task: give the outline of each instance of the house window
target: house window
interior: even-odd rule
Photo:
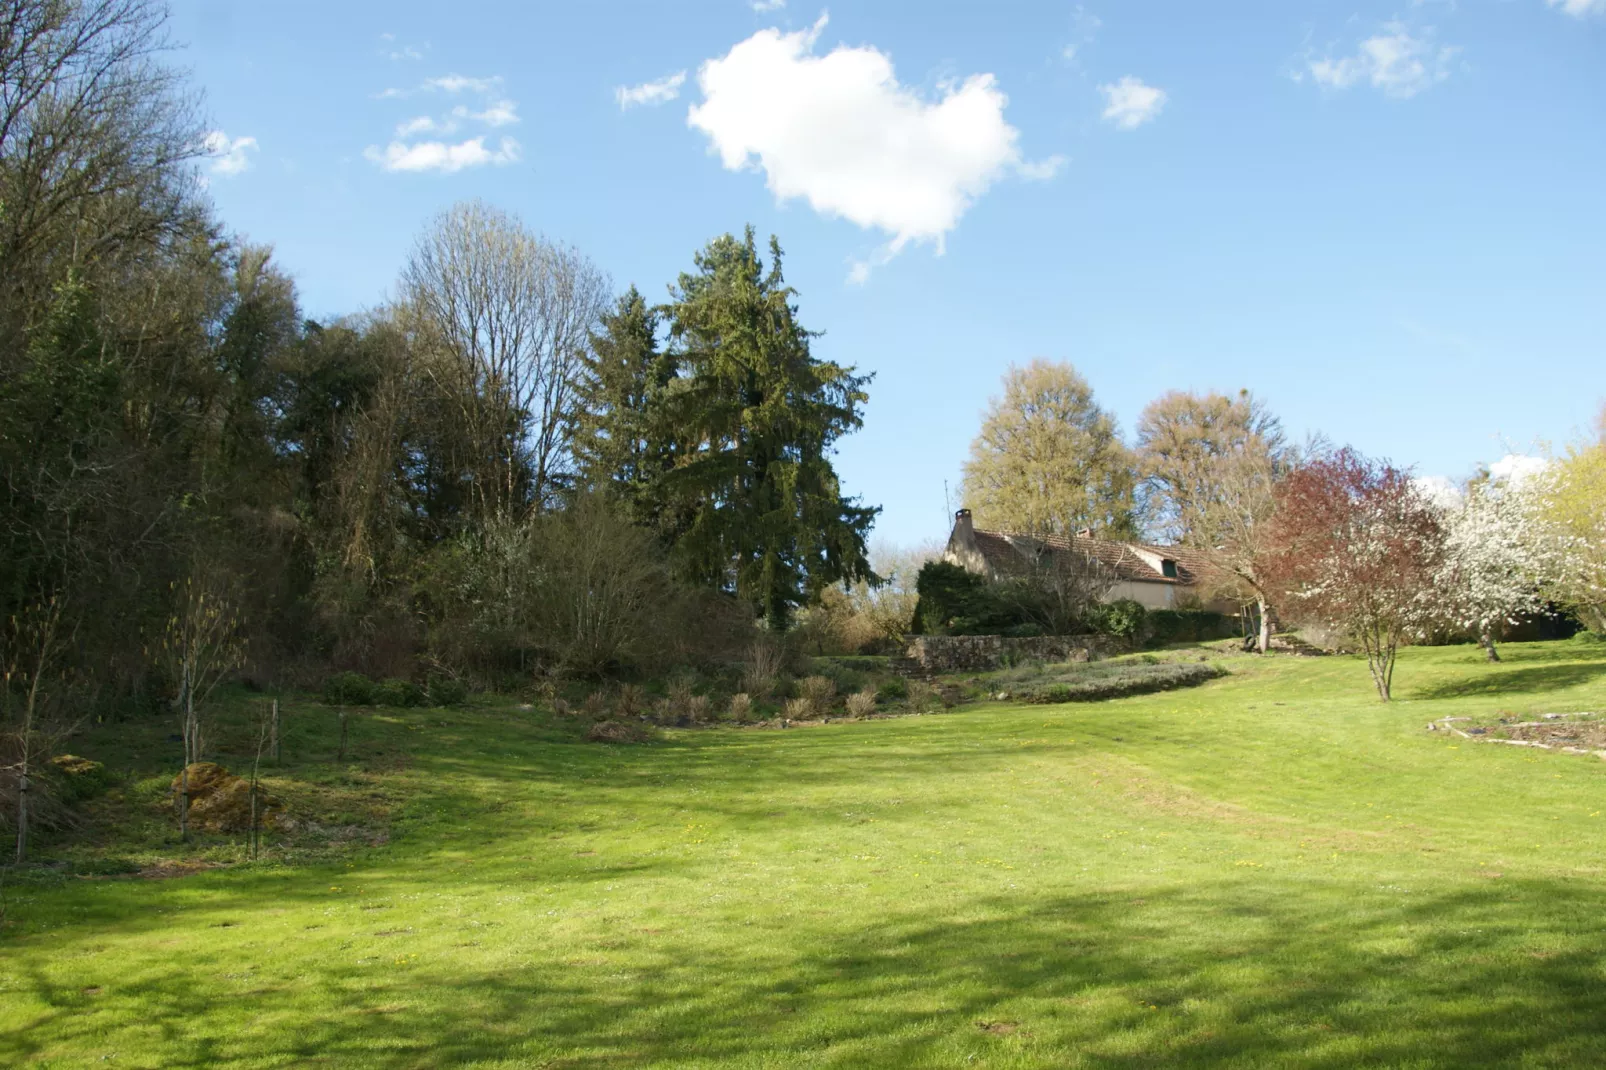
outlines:
[[[1171,559],[1162,559],[1161,564],[1161,570],[1164,577],[1175,579],[1178,575],[1176,562]]]

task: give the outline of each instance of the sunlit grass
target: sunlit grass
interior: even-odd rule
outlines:
[[[1363,665],[1350,659],[1241,659],[1233,677],[1188,690],[1085,705],[976,707],[924,717],[775,731],[725,729],[669,732],[661,744],[615,748],[577,742],[569,730],[517,709],[394,711],[362,723],[351,770],[334,770],[308,710],[283,775],[291,791],[314,775],[352,796],[354,822],[391,812],[390,844],[327,854],[323,863],[242,865],[175,880],[82,880],[12,887],[0,943],[0,1064],[151,1066],[1156,1066],[1600,1066],[1606,1055],[1606,761],[1470,743],[1422,727],[1456,711],[1532,713],[1606,708],[1606,652],[1565,643],[1506,647],[1507,662],[1489,667],[1472,647],[1407,651],[1399,671],[1399,703],[1376,703]]]

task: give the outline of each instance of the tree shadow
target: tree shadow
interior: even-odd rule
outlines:
[[[35,971],[18,977],[48,1012],[0,1034],[0,1061],[24,1062],[50,1051],[98,1052],[131,1029],[165,1066],[276,1065],[534,1065],[575,1068],[663,1065],[983,1066],[1126,1067],[1173,1066],[1590,1066],[1606,1060],[1606,990],[1597,971],[1604,941],[1585,921],[1606,909],[1606,890],[1564,881],[1505,882],[1422,895],[1364,894],[1352,882],[1243,881],[966,902],[963,917],[938,918],[908,909],[844,929],[812,932],[780,948],[763,938],[712,948],[694,931],[652,940],[652,956],[615,961],[621,938],[598,944],[594,963],[510,955],[497,967],[404,966],[381,978],[346,961],[327,964],[309,995],[290,979],[257,978],[247,1000],[175,962],[88,995],[56,987]]]
[[[1590,684],[1606,676],[1606,662],[1572,662],[1559,664],[1520,668],[1509,668],[1491,665],[1484,675],[1413,689],[1412,698],[1437,699],[1496,696],[1516,694],[1532,695]]]

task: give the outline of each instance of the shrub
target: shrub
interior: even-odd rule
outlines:
[[[599,691],[593,691],[583,700],[580,710],[583,715],[594,720],[603,719],[607,712],[607,704],[605,696]]]
[[[940,704],[941,700],[937,688],[928,682],[921,680],[913,680],[908,683],[908,703],[911,708],[917,711],[925,711],[931,709]]]
[[[847,712],[850,716],[859,717],[866,717],[872,715],[876,709],[876,694],[874,690],[867,688],[849,696],[846,703]]]
[[[800,698],[821,714],[828,712],[834,704],[837,693],[836,683],[828,677],[814,674],[799,681],[798,687]]]
[[[1135,663],[1082,667],[1036,685],[1018,689],[1013,693],[1019,701],[1035,703],[1059,703],[1100,700],[1199,685],[1227,673],[1220,665],[1207,663],[1190,662],[1157,664]]]
[[[1601,632],[1590,630],[1578,631],[1571,639],[1576,643],[1594,645],[1606,645],[1606,632]]]
[[[1180,642],[1201,642],[1239,637],[1240,629],[1237,619],[1220,613],[1194,609],[1164,609],[1148,611],[1145,618],[1147,634],[1151,642],[1162,644]]]
[[[787,719],[800,721],[813,719],[815,712],[813,705],[805,698],[800,697],[787,700],[784,706],[784,715]]]
[[[609,720],[605,720],[592,725],[586,735],[587,740],[594,742],[617,743],[635,743],[644,742],[651,738],[651,732],[644,726],[636,722]]]
[[[762,700],[772,695],[783,667],[783,653],[777,644],[759,639],[750,646],[743,670],[742,685],[744,691]]]
[[[423,706],[424,696],[422,689],[409,681],[398,679],[388,679],[375,685],[372,690],[370,704],[378,706],[401,708]]]
[[[453,677],[437,675],[429,678],[427,682],[427,697],[430,705],[443,707],[460,705],[467,701],[469,690],[467,684]]]
[[[918,597],[911,629],[913,634],[944,635],[997,634],[1023,622],[994,584],[958,565],[941,560],[927,562],[920,570],[916,583]]]
[[[692,695],[686,702],[686,715],[693,724],[704,723],[710,720],[711,708],[710,699],[705,695]]]
[[[752,717],[752,699],[746,692],[734,694],[730,702],[729,711],[731,718],[738,723],[747,723]]]
[[[325,702],[331,705],[373,705],[374,683],[361,673],[355,672],[340,672],[328,678],[324,684],[323,695]]]
[[[902,700],[908,697],[909,692],[907,682],[901,677],[894,677],[881,683],[876,690],[876,697],[881,702],[893,702]]]
[[[640,716],[647,707],[647,699],[644,691],[640,686],[626,683],[620,686],[617,693],[615,704],[616,711],[619,716],[627,718]]]
[[[1096,607],[1090,613],[1090,622],[1099,632],[1130,641],[1137,641],[1144,633],[1147,612],[1141,604],[1132,599],[1120,599]]]

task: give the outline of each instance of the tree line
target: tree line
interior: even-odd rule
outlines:
[[[1578,442],[1534,472],[1497,476],[1485,470],[1451,493],[1436,493],[1407,470],[1320,439],[1291,443],[1276,416],[1253,394],[1166,392],[1142,410],[1131,447],[1074,366],[1040,360],[1006,373],[1002,393],[990,402],[964,471],[964,496],[979,526],[1039,537],[1094,536],[1185,546],[1203,563],[1202,592],[1253,607],[1259,651],[1268,649],[1273,622],[1323,624],[1367,655],[1380,696],[1388,699],[1399,645],[1449,631],[1474,637],[1495,661],[1500,630],[1526,616],[1559,606],[1596,631],[1606,631],[1606,407],[1599,422],[1599,442]],[[1062,564],[1046,564],[1029,578],[1036,593],[1063,590]],[[1097,598],[1084,590],[1067,624],[1086,623],[1087,609]],[[1097,573],[1096,560],[1072,571]]]
[[[844,494],[831,461],[835,442],[861,425],[870,377],[815,356],[775,240],[761,247],[752,231],[713,239],[654,305],[632,286],[621,297],[593,260],[483,202],[456,204],[425,227],[402,268],[394,301],[371,311],[321,322],[304,317],[294,283],[266,248],[235,237],[215,215],[198,174],[207,132],[196,100],[170,62],[163,6],[149,0],[7,0],[0,4],[0,620],[9,622],[3,657],[16,670],[44,648],[52,686],[78,713],[111,716],[180,704],[199,647],[230,651],[229,664],[263,683],[311,682],[334,667],[416,679],[435,674],[492,683],[542,670],[587,674],[693,660],[750,641],[757,622],[779,631],[826,586],[871,580],[865,542],[877,510]],[[202,617],[220,624],[205,635],[184,623]]]

